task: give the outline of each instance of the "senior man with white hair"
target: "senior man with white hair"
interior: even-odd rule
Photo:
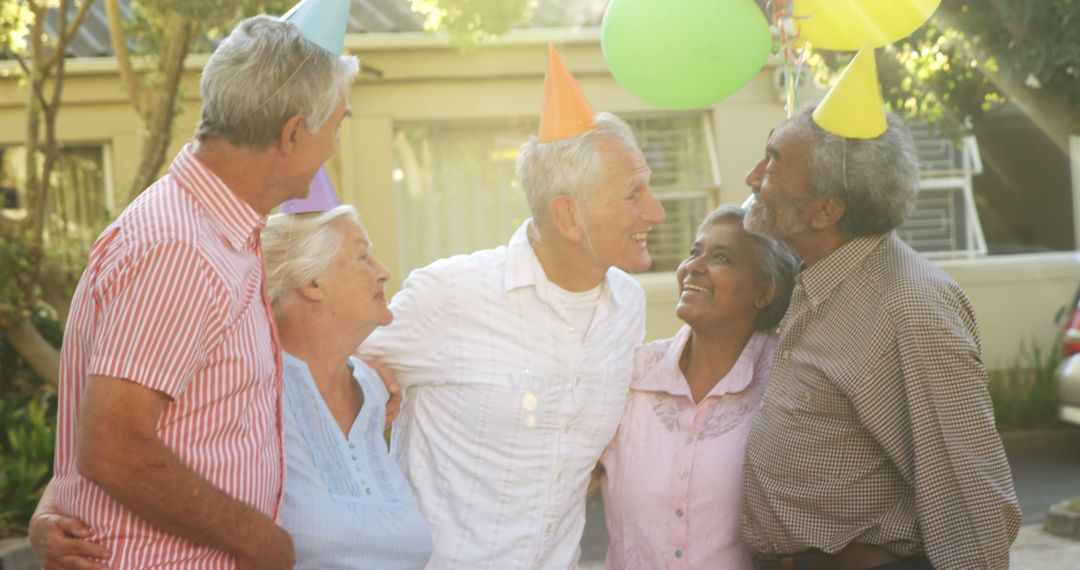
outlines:
[[[73,299],[62,351],[55,475],[31,526],[36,548],[46,550],[46,568],[78,563],[49,556],[80,544],[79,553],[100,558],[111,568],[292,568],[295,553],[290,536],[275,523],[281,504],[285,465],[282,439],[280,346],[268,297],[259,233],[270,210],[285,200],[305,196],[313,176],[337,148],[337,128],[348,112],[346,92],[357,70],[356,58],[340,56],[341,37],[325,41],[325,26],[314,37],[290,22],[262,16],[242,21],[212,54],[202,74],[203,111],[195,139],[173,161],[166,175],[141,194],[97,240]],[[318,10],[315,0],[292,13],[302,16]],[[76,540],[89,536],[96,544]]]
[[[644,271],[651,263],[645,240],[652,226],[664,220],[663,208],[649,190],[650,170],[628,126],[610,113],[594,113],[551,49],[546,82],[548,106],[541,119],[540,136],[525,143],[516,167],[533,217],[522,224],[506,246],[442,260],[413,272],[393,301],[394,323],[375,332],[360,348],[396,370],[406,398],[392,438],[392,448],[411,483],[432,533],[435,550],[427,568],[573,568],[578,564],[587,484],[600,454],[614,433],[625,407],[634,351],[644,336],[644,293],[622,269]],[[558,104],[554,92],[568,93]]]

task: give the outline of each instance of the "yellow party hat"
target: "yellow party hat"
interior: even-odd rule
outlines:
[[[878,80],[873,48],[865,45],[851,61],[838,80],[813,113],[813,118],[820,127],[841,137],[865,139],[874,138],[884,133],[887,128],[882,95]]]
[[[591,130],[595,125],[595,112],[570,73],[565,66],[553,45],[549,44],[547,68],[544,85],[544,98],[540,121],[538,140],[543,143],[574,136]]]

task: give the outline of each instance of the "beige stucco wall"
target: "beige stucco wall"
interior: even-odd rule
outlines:
[[[522,31],[465,54],[449,47],[443,39],[411,34],[349,36],[346,47],[368,67],[350,93],[350,105],[355,117],[341,129],[341,149],[329,168],[343,200],[357,205],[384,261],[394,275],[390,289],[397,290],[403,277],[396,253],[407,229],[399,228],[392,181],[394,125],[399,122],[469,120],[537,115],[540,103],[547,42],[552,40],[596,108],[620,114],[657,111],[624,91],[609,74],[603,60],[597,30]],[[1069,301],[1080,276],[1080,263],[1071,253],[942,263],[970,295],[982,327],[987,364],[994,366],[1007,364],[1024,337],[1049,344],[1057,331],[1052,319],[1058,307]],[[118,80],[112,59],[71,61],[58,134],[62,141],[102,141],[111,144],[109,172],[116,183],[116,203],[124,204],[139,145],[137,122]],[[775,62],[770,62],[747,86],[711,109],[721,184],[719,202],[741,202],[747,195],[743,175],[761,156],[768,131],[785,117],[774,83]],[[676,295],[674,274],[658,273],[638,277],[648,293],[648,338],[669,336],[680,325],[674,314]],[[21,143],[25,130],[25,89],[10,76],[11,64],[0,64],[0,145]],[[177,120],[172,154],[190,137],[198,118],[197,74],[206,56],[192,56],[182,90],[182,111]]]

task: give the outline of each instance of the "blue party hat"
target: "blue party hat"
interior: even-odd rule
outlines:
[[[351,4],[351,0],[301,0],[280,18],[290,22],[298,27],[305,38],[336,55],[342,55],[344,40]]]

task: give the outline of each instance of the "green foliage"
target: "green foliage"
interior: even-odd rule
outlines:
[[[536,0],[410,0],[412,10],[425,17],[425,29],[430,31],[445,30],[455,44],[464,47],[473,47],[486,40],[506,33],[516,24],[521,22],[530,16],[536,4]]]
[[[0,537],[23,533],[44,488],[52,474],[53,453],[56,431],[54,420],[56,412],[56,394],[46,394],[40,397],[24,402],[11,399],[0,400],[0,506]]]
[[[36,374],[1,334],[0,337],[0,395],[5,398],[22,401],[40,397],[44,392],[48,382]],[[59,349],[63,336],[63,328],[54,310],[46,304],[39,304],[28,312],[31,322],[48,343]]]
[[[134,54],[154,56],[159,53],[165,24],[170,14],[180,15],[198,23],[199,28],[191,52],[212,52],[212,43],[226,36],[234,25],[243,18],[262,13],[281,15],[294,4],[296,0],[237,0],[226,2],[218,0],[133,0],[130,5],[131,17],[125,23],[125,34],[134,44]]]
[[[993,405],[995,417],[999,430],[1043,428],[1058,426],[1059,400],[1053,377],[1054,371],[1061,358],[1059,344],[1055,343],[1051,349],[1042,348],[1034,341],[1021,342],[1018,354],[1008,368],[990,372],[989,390]]]
[[[28,255],[30,239],[29,231],[25,229],[19,229],[16,234],[0,241],[0,327],[28,316],[31,300],[27,296],[34,268],[30,262]]]
[[[23,2],[0,2],[0,53],[15,51],[25,45],[26,33],[32,18],[31,14]]]
[[[1080,116],[1080,0],[1032,0],[1022,1],[996,0],[943,0],[930,21],[904,40],[877,50],[876,55],[883,92],[889,107],[909,118],[916,118],[937,126],[953,136],[970,132],[981,124],[987,114],[1016,96],[1061,97],[1077,121]],[[852,55],[818,51],[810,59],[819,83],[826,83],[841,71]]]

